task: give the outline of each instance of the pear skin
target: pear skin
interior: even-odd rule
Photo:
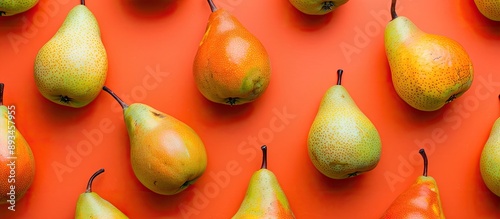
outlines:
[[[385,29],[384,39],[386,54],[389,64],[394,88],[397,93],[407,104],[416,109],[423,111],[434,111],[440,109],[446,104],[451,102],[465,93],[471,86],[473,79],[473,66],[470,58],[468,54],[465,50],[458,42],[447,37],[426,33],[419,29],[411,20],[406,17],[397,15],[395,10],[396,0],[392,0],[391,9],[392,19],[387,25]]]
[[[100,169],[91,176],[88,182],[86,191],[80,195],[77,201],[75,213],[75,219],[103,219],[107,218],[112,219],[127,219],[128,217],[112,204],[98,195],[98,194],[92,191],[92,183],[96,176],[104,172],[104,169]]]
[[[213,4],[212,0],[208,0],[212,11],[209,18],[205,33],[200,43],[194,60],[193,69],[193,73],[196,85],[198,89],[204,97],[213,102],[228,105],[237,105],[252,102],[262,95],[267,88],[269,84],[271,76],[271,68],[269,56],[262,43],[252,34],[233,16],[223,9],[218,8]]]
[[[192,184],[204,173],[207,163],[207,156],[204,144],[196,132],[186,124],[179,120],[173,117],[142,103],[134,103],[129,106],[108,88],[104,85],[103,89],[114,97],[120,104],[124,111],[124,118],[129,136],[130,142],[130,156],[132,168],[139,181],[147,188],[156,193],[163,195],[173,195],[185,190],[188,186]]]
[[[342,70],[338,70],[338,83],[327,90],[320,104],[317,114],[309,131],[308,138],[308,151],[310,159],[314,165],[321,173],[330,178],[337,179],[342,179],[355,176],[374,169],[380,160],[381,152],[381,139],[375,126],[358,107],[345,88],[341,84]]]
[[[482,178],[488,189],[496,195],[500,197],[500,117],[494,123],[487,141],[484,146],[481,153],[480,160],[480,171]]]
[[[500,0],[474,0],[476,6],[480,12],[482,14],[487,18],[494,21],[500,21]]]
[[[108,68],[108,63],[106,51],[101,39],[101,33],[96,19],[90,10],[85,6],[85,2],[82,0],[82,4],[75,6],[68,14],[62,25],[57,32],[39,51],[35,59],[34,72],[35,83],[40,93],[47,99],[55,103],[70,107],[79,108],[87,105],[97,97],[106,80]]]
[[[8,203],[11,197],[8,193],[11,193],[11,186],[15,186],[15,200],[20,200],[27,192],[33,183],[35,176],[35,162],[33,153],[28,143],[21,133],[17,128],[15,119],[17,115],[15,114],[16,110],[14,105],[7,106],[3,105],[3,100],[4,84],[0,82],[0,180],[0,205]],[[11,178],[11,167],[14,167],[15,171],[15,178]]]
[[[420,149],[419,153],[421,154],[424,160],[424,170],[423,175],[418,177],[416,181],[407,189],[396,198],[380,219],[391,219],[396,218],[400,219],[421,218],[430,218],[443,219],[445,218],[442,207],[441,200],[437,184],[434,178],[427,175],[427,170],[428,162],[424,149]]]
[[[348,2],[348,0],[329,0],[331,1],[325,0],[289,0],[292,5],[297,9],[303,13],[305,14],[312,15],[324,15],[333,11],[337,8],[344,4]]]
[[[4,1],[0,1],[0,16],[10,16],[25,12],[34,7],[39,1],[40,0],[2,0]]]
[[[291,219],[296,218],[291,210],[291,209],[285,194],[280,186],[274,173],[267,169],[267,146],[263,145],[261,148],[263,152],[263,159],[261,169],[254,173],[251,178],[243,201],[241,204],[239,209],[232,219],[270,218]]]

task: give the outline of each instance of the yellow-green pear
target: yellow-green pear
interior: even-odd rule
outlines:
[[[103,89],[116,99],[123,109],[124,117],[130,140],[130,156],[132,168],[139,181],[147,188],[156,193],[164,195],[173,195],[185,190],[188,186],[192,184],[204,173],[207,163],[207,156],[204,144],[196,132],[190,127],[181,121],[173,117],[142,103],[134,103],[129,106],[123,101],[112,91],[104,85]]]
[[[500,197],[500,117],[494,123],[490,133],[489,137],[484,146],[480,158],[480,171],[482,178],[488,189],[496,195]]]
[[[482,14],[487,18],[494,21],[500,21],[500,0],[474,0],[476,6],[480,12]]]
[[[289,1],[294,7],[300,11],[305,14],[312,15],[323,15],[331,12],[342,5],[348,2],[348,0],[329,0],[331,1],[325,0],[289,0]]]
[[[43,96],[54,103],[77,108],[85,106],[94,100],[100,92],[106,80],[108,68],[108,63],[106,51],[101,39],[101,34],[97,20],[92,13],[85,5],[84,0],[81,0],[81,4],[74,7],[68,14],[62,25],[57,32],[39,51],[35,59],[34,72],[34,77],[37,88]]]
[[[279,183],[274,173],[267,169],[267,146],[265,145],[261,147],[263,154],[261,169],[255,172],[252,176],[249,183],[244,199],[241,204],[239,209],[232,219],[268,218],[291,219],[296,218],[291,210],[291,209],[286,196],[279,184]]]
[[[378,132],[376,128],[373,124],[358,107],[341,82],[343,72],[340,68],[337,72],[338,76],[337,84],[328,89],[322,99],[316,116],[313,122],[309,132],[307,144],[310,159],[314,165],[321,173],[330,178],[337,179],[342,179],[355,176],[374,169],[380,160],[381,152],[381,140]]]
[[[10,16],[18,14],[27,11],[35,6],[39,1],[40,0],[1,0],[0,3],[0,16]]]
[[[95,177],[104,172],[104,169],[100,169],[91,176],[88,182],[87,187],[85,192],[80,195],[77,201],[75,215],[75,219],[124,219],[129,218],[112,204],[94,192],[92,192],[92,183]]]
[[[411,20],[406,17],[397,15],[396,10],[396,0],[392,0],[391,9],[392,20],[386,25],[384,39],[385,49],[390,68],[392,78],[392,82],[396,92],[407,104],[416,109],[423,111],[434,111],[440,109],[446,104],[451,102],[465,93],[471,86],[473,79],[473,66],[470,57],[462,46],[457,42],[447,37],[438,35],[425,33],[414,24]]]

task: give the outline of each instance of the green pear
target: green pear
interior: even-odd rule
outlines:
[[[92,13],[85,5],[84,0],[82,0],[80,5],[74,7],[68,14],[62,25],[55,35],[40,49],[35,59],[34,74],[35,82],[38,89],[43,96],[54,103],[77,108],[82,107],[90,103],[98,96],[107,77],[108,63],[106,51],[101,39],[101,33],[96,19]]]
[[[27,11],[35,6],[39,1],[40,0],[3,0],[1,1],[0,2],[0,16],[10,16],[18,14]]]
[[[390,68],[392,78],[392,82],[396,92],[407,104],[416,109],[423,111],[434,111],[440,109],[446,104],[451,102],[465,93],[471,86],[473,79],[473,66],[470,57],[462,46],[457,42],[447,37],[438,35],[425,33],[414,24],[411,20],[406,17],[397,15],[396,10],[396,0],[392,0],[391,9],[392,20],[386,25],[384,36],[385,49]]]
[[[75,219],[91,219],[108,218],[119,219],[128,217],[117,208],[109,202],[101,197],[96,193],[92,191],[92,183],[95,177],[104,172],[104,169],[100,169],[91,176],[88,182],[86,191],[80,195],[77,201],[75,215]]]
[[[207,157],[205,148],[203,142],[193,129],[181,121],[173,117],[142,103],[134,103],[129,106],[124,102],[112,91],[104,85],[103,89],[116,99],[123,109],[125,121],[129,136],[131,149],[130,154],[132,168],[139,181],[147,188],[156,193],[164,195],[173,195],[185,190],[188,186],[192,184],[204,173],[207,163]]]
[[[340,68],[337,73],[338,77],[337,84],[329,88],[323,97],[316,116],[309,131],[308,140],[308,150],[310,159],[314,165],[321,173],[330,178],[337,179],[342,179],[355,176],[362,173],[374,169],[380,160],[381,152],[381,142],[379,134],[376,128],[373,124],[363,113],[358,107],[347,91],[341,84],[341,80],[343,71]]]
[[[500,117],[494,123],[490,133],[489,137],[484,146],[480,158],[480,171],[482,178],[488,189],[496,195],[500,197]]]
[[[348,2],[348,0],[329,0],[331,1],[325,0],[289,0],[289,1],[294,7],[300,11],[305,14],[312,15],[323,15],[331,12],[342,5]]]
[[[261,148],[263,155],[261,169],[254,173],[251,178],[243,201],[241,204],[239,209],[232,219],[261,218],[271,218],[290,219],[295,218],[284,192],[280,186],[274,173],[267,169],[267,146],[263,145]]]

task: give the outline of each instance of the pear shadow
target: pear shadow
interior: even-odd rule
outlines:
[[[254,109],[254,104],[260,100],[260,98],[255,100],[255,101],[239,105],[227,105],[213,102],[205,98],[202,94],[198,92],[196,103],[200,105],[196,106],[201,111],[200,115],[204,121],[208,122],[209,125],[213,125],[217,126],[219,125],[223,125],[227,122],[238,120],[244,120],[246,117],[247,119]]]
[[[306,31],[314,31],[320,29],[330,23],[335,16],[335,10],[331,12],[324,15],[311,15],[305,14],[297,9],[288,1],[278,1],[282,4],[280,7],[285,9],[290,24],[301,30]]]
[[[500,38],[500,21],[494,21],[489,19],[482,14],[477,7],[474,0],[463,0],[459,2],[459,7],[461,11],[462,17],[466,22],[466,23],[470,25],[475,32],[476,33],[481,36],[488,39],[495,39],[495,40]]]
[[[80,108],[75,108],[54,103],[44,97],[40,94],[38,94],[39,98],[36,98],[38,102],[35,104],[40,112],[44,112],[46,116],[42,117],[48,122],[56,126],[60,125],[63,126],[68,126],[66,125],[79,120],[83,120],[92,114],[97,108],[96,100],[97,98],[87,105]]]
[[[27,11],[13,15],[9,16],[0,16],[0,34],[4,35],[8,32],[15,31],[23,31],[24,23],[25,25],[26,20],[32,21],[35,13],[40,10],[40,3],[38,3],[32,8]]]
[[[159,18],[168,16],[174,13],[178,7],[180,1],[172,0],[122,0],[121,3],[122,7],[128,12],[136,17],[143,18]]]
[[[366,173],[361,174],[357,176],[344,179],[333,179],[326,176],[322,174],[316,170],[317,173],[315,177],[318,178],[320,188],[324,189],[323,193],[336,197],[345,196],[353,194],[363,186],[363,182],[366,177]]]

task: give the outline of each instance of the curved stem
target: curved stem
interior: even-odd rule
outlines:
[[[398,16],[396,12],[396,4],[397,0],[392,0],[391,5],[391,16],[392,20],[393,20],[398,17]]]
[[[264,145],[261,147],[262,153],[263,151],[263,156],[262,160],[261,169],[267,169],[267,147],[268,146]]]
[[[211,11],[214,12],[218,9],[217,8],[213,2],[212,0],[208,0],[208,3],[210,6]]]
[[[4,87],[4,83],[0,83],[0,106],[4,105],[3,104],[3,97]]]
[[[428,159],[427,157],[424,149],[420,149],[419,152],[423,158],[424,162],[423,176],[427,176],[428,168]]]
[[[92,192],[92,183],[95,178],[96,177],[100,174],[104,172],[104,169],[102,168],[100,169],[91,176],[88,182],[86,190],[86,193],[88,193]]]
[[[85,0],[81,0],[80,4],[83,5],[85,5]]]
[[[341,83],[343,71],[342,69],[338,69],[337,74],[338,78],[337,79],[337,85],[341,85]]]
[[[115,94],[112,90],[105,86],[104,85],[102,89],[108,93],[116,100],[117,100],[120,105],[121,105],[122,109],[124,109],[128,107],[128,105]]]

